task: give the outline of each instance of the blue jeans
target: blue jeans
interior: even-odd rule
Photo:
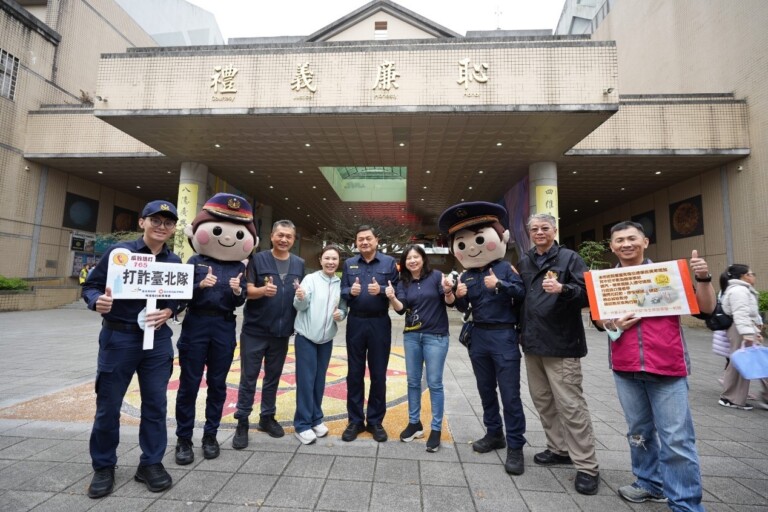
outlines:
[[[421,403],[421,386],[423,367],[426,366],[426,379],[430,394],[432,414],[431,430],[440,432],[442,424],[444,405],[443,372],[447,355],[449,339],[447,335],[442,335],[413,332],[406,332],[404,336],[404,343],[407,377],[409,423],[416,423],[420,421]]]
[[[302,432],[320,424],[323,420],[322,401],[325,389],[326,375],[332,353],[333,345],[332,340],[321,344],[317,344],[297,333],[295,339],[296,408],[294,418],[294,425],[296,432]]]
[[[695,444],[695,434],[688,401],[688,383],[685,377],[673,378],[667,377],[660,381],[641,380],[614,373],[618,397],[622,406],[629,429],[628,435],[633,473],[636,477],[638,486],[657,495],[664,494],[669,500],[669,508],[675,511],[701,511],[702,487],[698,456]]]

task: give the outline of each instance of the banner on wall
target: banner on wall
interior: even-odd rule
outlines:
[[[536,186],[536,213],[545,213],[551,215],[556,219],[559,219],[558,188],[556,185],[546,185],[544,186]]]
[[[197,205],[199,188],[197,184],[187,183],[180,183],[179,188],[177,210],[179,217],[177,224],[177,233],[174,246],[174,251],[184,263],[194,252],[189,243],[186,236],[183,236],[183,232],[186,226],[192,223],[197,213]]]

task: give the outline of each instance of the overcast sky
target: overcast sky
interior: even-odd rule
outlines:
[[[215,15],[224,39],[239,37],[298,35],[308,35],[366,4],[367,0],[188,0],[193,3],[211,12]],[[399,0],[395,2],[453,31],[463,35],[469,30],[518,29],[555,29],[565,0],[471,0],[467,2],[457,2],[442,0]]]

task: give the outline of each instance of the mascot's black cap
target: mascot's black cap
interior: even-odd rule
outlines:
[[[496,222],[502,223],[507,216],[507,212],[505,208],[498,204],[480,201],[475,202],[465,202],[454,205],[446,209],[441,215],[438,222],[439,230],[445,234],[451,235],[460,230],[475,225]]]
[[[258,239],[253,219],[253,211],[251,205],[243,198],[234,194],[224,193],[218,193],[208,200],[192,222],[193,232],[197,231],[197,226],[204,222],[209,222],[221,219],[231,222],[244,225],[248,231],[253,235],[254,241]]]

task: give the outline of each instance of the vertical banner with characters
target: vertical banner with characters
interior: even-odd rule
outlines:
[[[544,186],[536,186],[536,213],[545,213],[551,215],[556,218],[559,226],[558,187],[555,185],[546,185]]]
[[[174,251],[184,263],[194,253],[189,244],[187,237],[183,235],[185,227],[191,223],[197,213],[198,185],[191,183],[181,183],[179,186],[178,203],[178,218],[176,234],[174,240]]]

